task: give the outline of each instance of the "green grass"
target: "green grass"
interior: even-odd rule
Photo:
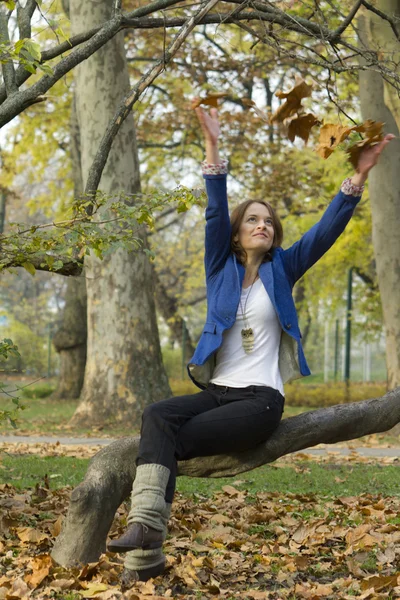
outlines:
[[[290,466],[277,468],[272,465],[267,465],[233,478],[200,478],[178,477],[177,491],[192,495],[200,500],[201,496],[209,496],[218,491],[225,485],[240,481],[235,487],[254,493],[261,491],[270,492],[325,495],[329,496],[356,495],[369,492],[386,495],[400,495],[399,477],[400,467],[391,465],[385,466],[366,464],[341,465],[330,463],[322,464],[307,462],[307,472],[297,472]],[[45,457],[26,455],[12,455],[1,453],[0,483],[9,483],[21,489],[34,486],[42,481],[45,475],[49,476],[51,488],[55,489],[67,485],[75,486],[83,479],[89,460],[69,457]],[[340,482],[334,478],[345,480]]]
[[[41,432],[46,433],[59,433],[58,426],[66,426],[74,413],[77,405],[77,401],[59,400],[52,400],[48,398],[31,398],[27,399],[22,397],[21,402],[26,408],[18,415],[17,424],[17,430]],[[11,432],[15,431],[10,424],[6,423],[1,424],[0,432]],[[0,408],[6,408],[6,403],[0,402]]]
[[[400,486],[399,481],[400,467],[391,465],[385,466],[366,464],[341,465],[330,463],[318,464],[320,463],[307,462],[307,468],[310,472],[297,472],[290,466],[277,468],[272,465],[266,465],[250,472],[239,475],[234,478],[215,479],[211,478],[204,479],[183,477],[178,478],[178,490],[186,494],[210,495],[226,484],[231,484],[236,480],[245,482],[234,487],[256,493],[260,491],[284,493],[288,492],[300,494],[319,494],[332,496],[349,495],[356,495],[369,492],[386,495],[400,495]],[[334,478],[342,479],[346,481],[339,482]]]
[[[84,477],[89,461],[88,459],[80,459],[69,457],[53,457],[25,455],[9,455],[1,452],[0,473],[0,483],[8,483],[20,489],[25,489],[44,482],[45,475],[48,475],[51,489],[55,489],[69,485],[74,487],[80,483]]]

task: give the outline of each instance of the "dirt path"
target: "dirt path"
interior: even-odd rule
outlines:
[[[0,435],[0,451],[3,446],[18,445],[44,445],[77,446],[96,447],[105,446],[117,440],[115,438],[101,438],[83,437],[75,438],[71,437],[43,436],[38,436],[34,435],[30,436]],[[375,447],[357,446],[352,443],[348,445],[321,445],[315,448],[309,448],[302,451],[293,453],[293,457],[297,454],[305,454],[313,456],[352,456],[359,455],[360,457],[377,458],[400,458],[400,447]]]

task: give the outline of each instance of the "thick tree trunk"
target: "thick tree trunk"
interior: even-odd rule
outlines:
[[[283,420],[269,440],[251,450],[235,454],[193,459],[179,463],[179,475],[198,477],[225,477],[234,476],[273,461],[281,456],[322,443],[332,444],[338,442],[357,438],[373,433],[386,431],[400,421],[400,387],[380,398],[313,411]],[[70,507],[60,535],[57,539],[52,554],[55,561],[64,566],[69,567],[77,564],[97,561],[100,555],[105,549],[107,535],[118,507],[129,495],[135,475],[135,459],[138,449],[139,437],[122,439],[101,450],[91,461],[84,480],[72,493]]]
[[[83,270],[82,276],[76,278],[70,277],[68,279],[62,325],[53,338],[53,343],[56,349],[60,354],[60,374],[57,388],[52,397],[56,399],[73,398],[80,398],[85,372],[87,349],[87,302],[86,283]],[[80,135],[76,111],[76,100],[74,95],[72,104],[70,124],[71,140],[70,148],[71,152],[74,187],[74,196],[77,197],[82,193],[83,187],[81,168]]]
[[[52,398],[79,398],[83,384],[86,360],[87,318],[86,280],[83,276],[75,278],[68,278],[64,312],[62,325],[53,338],[53,343],[60,356],[61,365],[58,386]]]
[[[155,311],[152,268],[144,252],[130,253],[120,249],[100,261],[92,254],[85,263],[88,299],[88,342],[86,372],[80,404],[73,418],[73,423],[97,423],[109,420],[119,421],[126,420],[137,426],[144,406],[171,395],[167,377],[163,367]],[[77,109],[81,141],[81,162],[83,181],[86,181],[89,169],[107,125],[119,102],[130,87],[122,32],[75,70]],[[140,178],[133,116],[125,120],[115,141],[100,183],[100,190],[111,195],[123,192],[129,195],[140,192]],[[71,0],[70,7],[72,34],[80,33],[109,18],[114,2],[109,0],[83,2]],[[147,244],[145,230],[132,223],[140,238]]]
[[[371,119],[384,122],[386,133],[394,133],[397,137],[383,153],[378,164],[371,172],[369,179],[369,190],[372,214],[372,236],[385,325],[386,341],[386,357],[388,376],[388,388],[392,389],[400,384],[400,237],[399,233],[400,221],[400,188],[398,180],[400,169],[400,153],[399,124],[385,100],[388,96],[385,92],[384,81],[378,72],[372,70],[360,71],[360,97],[363,119]],[[369,12],[358,21],[361,43],[378,52],[383,47],[386,53],[392,44],[391,40],[394,35],[388,23]],[[399,0],[380,0],[377,4],[378,8],[392,15],[400,17]],[[391,104],[400,115],[400,98],[390,93]]]
[[[184,354],[186,361],[189,361],[194,352],[195,348],[192,343],[190,333],[187,328],[185,320],[178,314],[178,306],[176,298],[167,291],[156,272],[154,272],[155,284],[155,295],[157,307],[160,313],[167,323],[171,333],[171,338],[180,345],[184,344]]]

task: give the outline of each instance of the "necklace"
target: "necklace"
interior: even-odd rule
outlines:
[[[250,287],[250,289],[246,297],[244,307],[244,309],[242,305],[242,300],[240,296],[240,305],[242,313],[245,328],[241,330],[242,344],[243,348],[246,353],[251,353],[254,347],[254,334],[253,330],[249,325],[246,314],[246,308],[248,299],[252,290],[254,284],[258,276],[257,273]]]

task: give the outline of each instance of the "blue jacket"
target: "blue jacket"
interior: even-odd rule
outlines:
[[[282,333],[279,354],[279,366],[283,383],[310,374],[301,343],[301,337],[292,291],[294,285],[312,265],[316,263],[334,243],[343,231],[352,216],[360,197],[346,195],[340,190],[327,208],[320,220],[294,244],[286,250],[277,247],[273,252],[271,261],[262,263],[259,269],[259,275],[275,309],[282,328]],[[195,384],[202,389],[206,388],[214,369],[216,352],[223,342],[223,332],[233,326],[237,312],[245,270],[231,250],[231,230],[227,198],[226,175],[205,175],[208,200],[206,212],[205,263],[207,294],[207,319],[195,352],[188,365],[189,375]]]

